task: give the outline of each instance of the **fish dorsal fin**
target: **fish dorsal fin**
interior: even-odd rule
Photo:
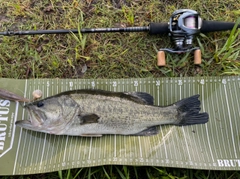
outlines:
[[[101,95],[111,97],[115,97],[124,98],[133,101],[137,103],[151,105],[155,104],[154,103],[154,99],[150,94],[143,92],[118,92],[108,91],[96,89],[80,89],[78,90],[68,91],[61,93],[55,96],[66,95],[83,94],[97,95]]]
[[[149,105],[153,105],[154,104],[154,100],[153,96],[147,93],[143,92],[127,92],[129,93],[124,93],[126,94],[134,97],[134,98],[133,100],[137,102]]]
[[[98,123],[98,119],[101,118],[99,116],[93,113],[89,113],[91,114],[81,114],[79,115],[80,121],[80,123],[81,125],[93,123]]]

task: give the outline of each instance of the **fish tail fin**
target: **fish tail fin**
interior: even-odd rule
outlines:
[[[175,104],[177,108],[178,114],[178,119],[174,124],[174,125],[181,126],[199,124],[203,124],[208,122],[209,117],[208,113],[200,113],[201,108],[200,107],[201,103],[199,99],[199,95],[195,95],[188,98],[181,100],[176,103]]]

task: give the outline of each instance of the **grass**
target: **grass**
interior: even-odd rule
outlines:
[[[106,179],[147,179],[145,178],[154,179],[159,179],[157,178],[166,179],[187,179],[191,178],[198,179],[237,179],[240,177],[240,173],[237,171],[232,172],[230,171],[223,171],[219,172],[213,171],[205,171],[189,169],[168,168],[156,167],[148,167],[126,166],[101,166],[97,167],[94,167],[75,169],[61,171],[50,173],[33,175],[19,176],[10,176],[2,177],[2,179],[16,179],[14,178],[23,179],[39,178],[54,179],[87,179],[94,178],[99,179],[97,178]]]
[[[146,33],[116,33],[94,34],[43,35],[26,36],[0,37],[1,46],[0,51],[0,78],[17,78],[21,79],[32,78],[119,78],[142,77],[162,77],[240,75],[239,38],[239,29],[231,32],[217,32],[199,35],[193,43],[201,48],[203,63],[198,66],[193,66],[193,54],[178,55],[174,54],[167,54],[167,66],[160,68],[156,66],[156,54],[158,49],[172,46],[169,37],[159,35],[151,36]],[[0,16],[0,28],[2,32],[8,29],[14,30],[67,29],[87,27],[95,28],[100,27],[145,26],[150,22],[167,22],[173,11],[182,8],[189,8],[200,12],[203,19],[229,21],[236,22],[240,14],[239,5],[235,0],[220,0],[216,1],[208,0],[203,2],[199,0],[193,1],[186,0],[180,1],[166,1],[152,0],[146,1],[132,0],[88,0],[84,1],[70,0],[41,0],[13,0],[0,2],[1,7]],[[232,179],[240,177],[239,172],[223,171],[211,171],[155,167],[119,166],[100,166],[96,167],[75,169],[44,174],[12,177],[2,177],[7,179],[14,178],[66,178],[70,179],[79,178],[200,178],[225,178]]]

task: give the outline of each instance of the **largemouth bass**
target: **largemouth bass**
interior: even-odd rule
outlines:
[[[132,92],[128,93],[120,92],[114,92],[99,90],[75,90],[73,91],[69,91],[37,101],[28,104],[24,106],[29,113],[30,119],[26,120],[17,121],[16,125],[26,129],[58,135],[89,136],[101,136],[105,134],[136,135],[146,136],[158,134],[156,126],[166,124],[181,126],[197,124],[203,124],[208,122],[208,113],[200,113],[200,107],[199,94],[179,101],[169,106],[163,107],[154,105],[153,98],[150,94],[142,92]]]

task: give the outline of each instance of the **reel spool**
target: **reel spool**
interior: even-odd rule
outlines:
[[[193,47],[192,45],[193,39],[195,35],[200,33],[200,30],[202,26],[202,20],[198,12],[188,9],[181,9],[175,11],[170,18],[168,27],[169,29],[169,35],[174,43],[175,44],[175,48],[174,49],[168,48],[164,48],[160,49],[157,56],[158,62],[157,61],[158,66],[165,66],[166,64],[165,56],[165,52],[174,53],[179,53],[177,54],[184,53],[194,51],[194,64],[201,64],[201,52],[199,48],[200,47]]]

